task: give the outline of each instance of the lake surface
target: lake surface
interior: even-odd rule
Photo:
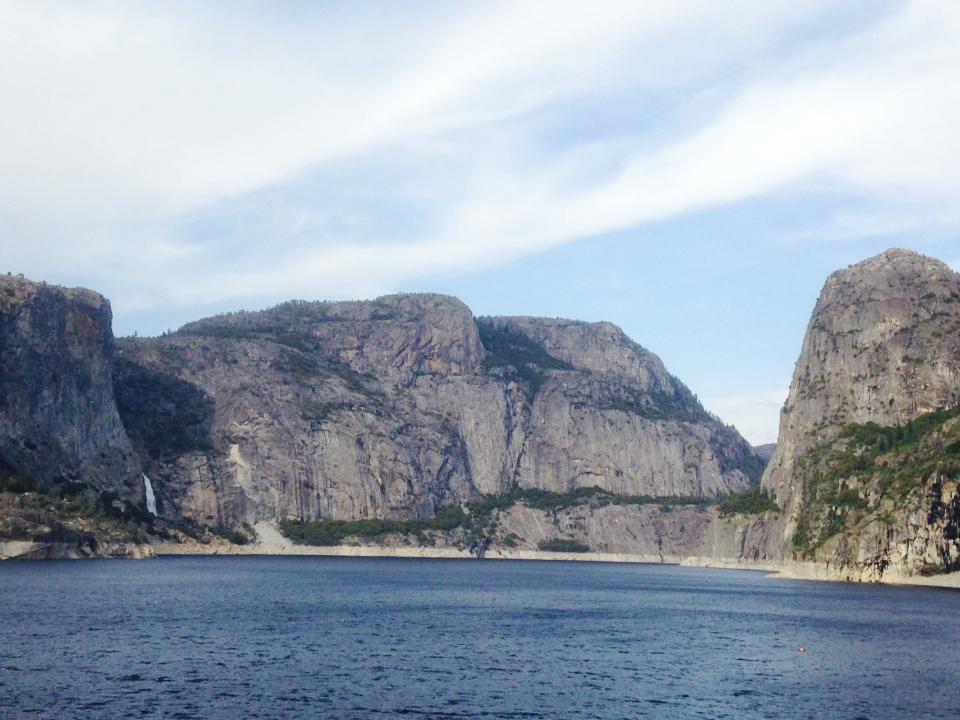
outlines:
[[[83,718],[605,718],[950,718],[960,716],[960,592],[940,589],[868,586],[777,580],[753,573],[648,565],[295,557],[209,557],[124,561],[0,563],[0,717]]]

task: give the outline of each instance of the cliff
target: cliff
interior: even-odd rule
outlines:
[[[139,491],[138,463],[127,437],[114,401],[111,364],[113,343],[110,304],[101,296],[88,290],[55,287],[9,276],[0,276],[0,475],[36,484],[40,488],[79,483],[124,494]]]
[[[784,510],[782,518],[772,519],[763,557],[821,561],[865,579],[879,579],[889,570],[902,574],[940,572],[958,569],[960,500],[957,495],[959,436],[955,408],[960,401],[960,276],[941,262],[904,250],[891,250],[829,276],[814,310],[781,417],[778,444],[761,482]]]
[[[712,497],[754,486],[764,465],[737,433],[706,413],[688,389],[668,373],[660,360],[611,325],[530,318],[475,318],[458,299],[435,295],[399,295],[366,302],[330,303],[289,302],[267,311],[220,316],[189,324],[166,338],[118,340],[115,385],[121,417],[156,489],[161,516],[190,518],[205,525],[232,526],[292,518],[300,521],[433,518],[441,509],[529,488],[565,493],[592,486],[621,495]]]

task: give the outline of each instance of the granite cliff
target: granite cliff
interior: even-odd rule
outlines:
[[[329,303],[291,302],[266,311],[219,316],[192,323],[163,338],[118,340],[115,385],[121,417],[157,493],[161,516],[190,518],[201,524],[235,527],[290,518],[299,520],[432,519],[442,509],[530,488],[563,494],[592,487],[618,495],[711,497],[754,487],[764,464],[736,432],[706,413],[688,389],[668,373],[659,359],[609,324],[526,318],[475,318],[458,299],[435,295],[398,295],[367,302]]]
[[[129,492],[137,486],[139,464],[128,439],[115,404],[112,379],[112,354],[111,305],[101,296],[89,290],[59,288],[7,275],[0,278],[0,473],[25,476],[42,488],[68,483],[86,483],[98,489]]]
[[[960,401],[960,276],[942,262],[896,248],[829,276],[810,321],[781,418],[779,441],[761,482],[784,510],[782,516],[764,518],[766,538],[754,551],[756,557],[810,560],[829,564],[846,577],[876,580],[891,572],[903,575],[951,571],[960,568],[960,497],[956,488],[960,475],[960,421],[955,408]]]
[[[126,544],[137,532],[126,523],[143,514],[138,507],[143,495],[138,460],[128,439],[115,404],[112,377],[113,342],[110,305],[102,296],[85,289],[66,289],[7,275],[0,277],[0,556],[51,557],[79,557],[100,554],[130,554]]]
[[[814,567],[819,578],[874,580],[960,570],[960,276],[942,263],[904,250],[892,250],[830,276],[813,312],[782,415],[779,439],[768,465],[734,430],[709,414],[658,358],[610,324],[526,317],[477,318],[455,298],[436,295],[400,295],[349,303],[289,302],[264,311],[235,313],[199,320],[161,338],[111,338],[109,304],[94,292],[51,287],[8,276],[0,279],[0,535],[0,555],[63,556],[141,553],[131,542],[212,540],[211,530],[235,542],[278,537],[276,526],[297,542],[510,552],[537,550],[587,551],[675,560],[686,558]],[[142,472],[152,479],[159,519],[146,511]]]

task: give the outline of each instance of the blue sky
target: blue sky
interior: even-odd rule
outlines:
[[[153,334],[214,311],[262,307],[293,297],[316,299],[362,298],[395,291],[440,291],[460,296],[479,314],[532,314],[612,321],[663,359],[712,409],[757,443],[775,439],[777,418],[810,311],[828,273],[893,245],[910,247],[960,266],[960,6],[954,2],[628,2],[212,3],[0,3],[0,245],[9,270],[52,282],[93,287],[112,299],[117,334]]]

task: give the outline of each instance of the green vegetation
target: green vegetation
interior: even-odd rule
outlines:
[[[484,359],[483,368],[489,371],[498,370],[508,377],[518,381],[527,387],[531,397],[536,395],[546,378],[547,370],[572,370],[572,365],[549,354],[544,347],[522,332],[514,330],[507,326],[499,327],[489,320],[477,319],[477,326],[481,341],[488,353]]]
[[[305,421],[313,423],[319,423],[330,418],[333,415],[343,410],[347,405],[341,402],[318,402],[309,400],[304,402],[301,412],[302,417]]]
[[[855,444],[865,449],[873,458],[882,453],[892,451],[901,451],[915,447],[920,439],[941,428],[945,422],[960,415],[960,404],[951,408],[938,410],[921,416],[911,422],[901,425],[884,427],[871,422],[863,425],[847,425],[841,437],[852,439]]]
[[[139,505],[113,491],[99,491],[85,483],[61,481],[42,488],[30,478],[18,473],[0,456],[0,537],[29,539],[38,532],[63,536],[85,532],[103,542],[125,542],[144,543],[156,538],[170,540],[185,536],[205,542],[210,540],[211,533],[238,544],[248,544],[255,536],[253,528],[246,524],[241,528],[205,527],[185,518],[174,521],[154,516]]]
[[[457,505],[440,509],[433,518],[408,520],[364,519],[363,520],[306,522],[295,520],[284,520],[279,527],[284,535],[301,544],[323,546],[340,545],[344,539],[351,537],[370,539],[388,534],[413,534],[422,533],[429,530],[448,531],[468,526],[472,517]]]
[[[645,390],[623,386],[613,388],[613,393],[601,401],[600,409],[610,409],[637,415],[652,420],[671,420],[695,423],[716,420],[702,406],[693,393],[676,378],[671,377],[675,392],[670,393],[655,389]]]
[[[154,525],[156,518],[134,504],[121,501],[115,492],[99,492],[82,483],[59,483],[45,490],[38,489],[32,482],[6,475],[0,482],[0,536],[12,538],[31,538],[37,533],[65,536],[71,533],[85,532],[95,534],[99,539],[121,542],[146,542],[148,535],[162,535],[164,531]]]
[[[725,473],[737,469],[744,473],[754,484],[759,484],[768,462],[751,451],[740,454],[735,454],[731,457],[723,452],[718,452],[718,459],[720,463],[721,471]],[[734,428],[725,426],[719,431],[728,437],[721,447],[731,447],[736,448],[740,445]]]
[[[284,535],[300,544],[324,546],[338,545],[348,538],[371,539],[389,534],[412,535],[422,544],[429,544],[426,531],[448,532],[462,530],[469,545],[491,540],[496,530],[496,512],[518,504],[550,513],[587,503],[594,507],[610,505],[639,505],[656,504],[664,508],[681,505],[685,506],[706,507],[711,503],[711,499],[695,497],[661,497],[617,495],[597,487],[580,488],[568,493],[558,493],[535,489],[516,489],[506,494],[485,496],[479,501],[460,506],[442,507],[433,518],[405,520],[371,519],[339,521],[326,520],[311,522],[288,520],[281,522],[280,528]],[[512,542],[504,541],[505,546],[514,547],[519,538],[514,536]]]
[[[213,533],[234,544],[239,545],[245,545],[251,543],[255,538],[255,531],[248,525],[244,524],[241,528],[235,528],[220,526],[210,529]]]
[[[516,548],[519,542],[523,539],[515,533],[511,532],[503,539],[502,543],[505,547],[510,548]]]
[[[36,487],[35,483],[32,478],[13,472],[6,472],[0,471],[0,492],[22,493],[34,491]]]
[[[311,301],[296,298],[259,311],[239,311],[224,313],[186,324],[176,331],[175,335],[217,337],[245,339],[286,331],[295,332],[306,329],[317,323],[342,322],[342,317],[329,315],[332,308],[353,305],[360,307],[369,306],[371,310],[368,319],[376,321],[395,320],[398,316],[396,309],[392,304],[377,300],[369,301]]]
[[[686,496],[675,496],[619,495],[595,486],[577,488],[567,493],[559,493],[536,489],[517,489],[510,494],[501,497],[508,499],[510,505],[519,502],[529,507],[549,512],[554,512],[589,502],[594,508],[609,505],[641,505],[656,504],[669,506],[686,505],[705,507],[711,503],[710,498]]]
[[[780,508],[765,490],[758,487],[744,493],[724,496],[717,505],[721,517],[729,517],[735,515],[754,515],[766,512],[779,512]]]
[[[556,538],[542,541],[538,544],[538,549],[542,551],[557,552],[580,553],[585,553],[590,551],[590,547],[572,540]]]
[[[794,547],[800,556],[809,557],[828,540],[866,520],[891,521],[890,516],[879,509],[885,499],[898,508],[924,487],[934,472],[949,476],[960,476],[960,422],[948,422],[960,416],[960,405],[926,414],[908,423],[887,427],[872,423],[847,425],[836,440],[810,452],[798,463],[804,475],[804,502],[793,541]]]

